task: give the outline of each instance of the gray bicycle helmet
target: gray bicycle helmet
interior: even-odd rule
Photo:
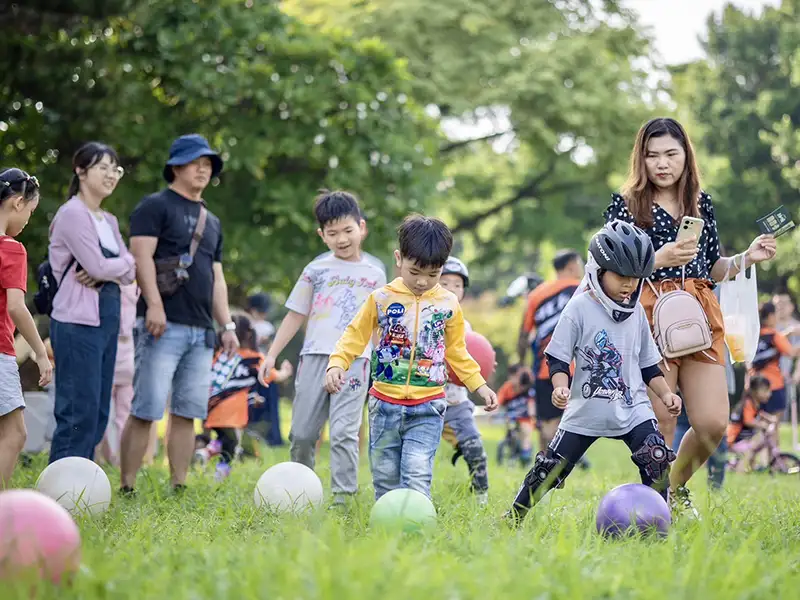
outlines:
[[[651,241],[648,235],[636,226],[621,220],[616,220],[607,224],[598,232],[594,235],[590,243],[590,253],[601,269],[614,272],[622,276],[643,279],[652,275],[655,264],[655,252]]]
[[[456,257],[450,256],[445,263],[442,270],[442,275],[453,274],[461,276],[464,282],[464,286],[465,288],[469,286],[469,274],[466,265]]]

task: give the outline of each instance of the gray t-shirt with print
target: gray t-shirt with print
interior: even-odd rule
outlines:
[[[614,437],[624,435],[638,425],[655,417],[641,373],[641,369],[654,366],[662,359],[651,333],[644,310],[640,304],[629,318],[620,323],[614,321],[591,293],[587,292],[573,297],[564,309],[545,352],[553,357],[568,363],[575,359],[575,373],[571,386],[571,396],[559,426],[567,432],[596,437]]]
[[[331,254],[311,262],[302,273],[285,304],[286,308],[307,317],[306,335],[300,355],[315,354],[331,355],[334,351],[335,346],[346,327],[357,313],[371,292],[386,284],[385,272],[377,267],[374,263],[364,258],[356,262],[341,260]],[[369,343],[361,356],[368,359],[372,349]]]

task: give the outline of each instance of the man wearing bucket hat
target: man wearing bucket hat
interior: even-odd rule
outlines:
[[[220,220],[205,207],[202,195],[209,182],[222,171],[223,161],[202,136],[193,134],[179,137],[173,142],[162,174],[169,187],[142,199],[130,217],[131,249],[137,261],[137,280],[142,292],[137,309],[134,393],[130,416],[123,432],[121,454],[121,484],[123,493],[131,494],[147,447],[152,422],[162,419],[169,395],[171,416],[168,445],[172,487],[182,489],[196,444],[193,420],[206,418],[215,339],[214,320],[224,329],[221,340],[224,350],[230,352],[239,347],[229,309],[226,284],[222,267],[222,233]]]

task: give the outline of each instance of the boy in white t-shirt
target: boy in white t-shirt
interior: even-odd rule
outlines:
[[[262,373],[269,373],[283,350],[306,321],[306,333],[297,369],[290,436],[290,459],[314,468],[315,448],[325,422],[330,420],[330,453],[331,485],[335,503],[340,504],[357,491],[358,451],[358,437],[369,381],[369,366],[370,346],[354,361],[345,377],[345,384],[339,393],[329,394],[322,385],[329,359],[339,338],[371,292],[387,284],[384,272],[373,263],[364,259],[361,249],[364,225],[357,199],[351,193],[340,191],[323,191],[316,199],[314,211],[319,225],[318,233],[332,253],[311,262],[303,271],[285,305],[289,311],[277,331],[262,368]]]

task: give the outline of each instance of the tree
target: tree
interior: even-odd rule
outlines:
[[[795,213],[800,207],[800,198],[781,174],[781,166],[773,158],[769,134],[786,114],[793,121],[800,121],[800,100],[792,83],[792,58],[797,46],[797,20],[800,15],[799,0],[785,0],[780,8],[765,8],[760,19],[729,5],[718,19],[710,18],[708,22],[708,38],[705,43],[708,60],[681,68],[682,74],[692,82],[677,99],[692,111],[695,121],[702,124],[702,136],[695,136],[695,142],[709,153],[726,158],[730,167],[720,174],[720,178],[709,182],[718,206],[717,214],[725,243],[743,249],[757,232],[755,220],[783,203]]]
[[[695,145],[713,159],[712,176],[705,179],[714,197],[722,241],[730,251],[742,251],[759,232],[755,220],[784,204],[799,221],[800,205],[797,189],[792,187],[794,171],[791,157],[798,158],[793,129],[800,120],[800,97],[797,93],[799,81],[796,51],[800,42],[800,0],[784,0],[779,8],[765,8],[760,18],[728,5],[719,18],[711,17],[708,21],[708,37],[704,45],[709,58],[674,69],[673,76],[677,83],[675,96],[697,125],[694,137]],[[788,275],[797,265],[787,238],[782,238],[777,264],[782,282],[774,279],[775,271],[760,278],[768,286],[785,284]]]
[[[12,114],[0,136],[8,162],[33,171],[44,181],[43,214],[51,216],[60,202],[69,177],[69,155],[80,142],[96,137],[117,145],[129,174],[108,203],[122,221],[140,198],[163,184],[161,172],[170,141],[179,134],[195,131],[206,135],[227,161],[224,173],[207,194],[211,208],[220,216],[224,227],[227,272],[234,283],[287,289],[305,263],[323,248],[316,235],[311,203],[318,187],[345,187],[360,193],[370,224],[372,248],[389,249],[396,221],[410,210],[424,206],[437,177],[434,159],[438,139],[433,125],[414,100],[410,77],[400,61],[377,40],[352,41],[336,33],[323,34],[283,14],[274,3],[231,0],[185,3],[156,0],[107,6],[89,1],[60,3],[64,11],[73,11],[46,28],[50,14],[33,10],[31,30],[42,34],[3,31],[4,49],[32,59],[24,76],[8,72],[0,101]],[[46,218],[37,217],[25,237],[33,257],[44,254]]]
[[[645,72],[636,66],[649,54],[648,41],[636,29],[633,16],[613,2],[605,2],[601,11],[595,2],[576,0],[556,2],[441,0],[434,9],[421,0],[399,3],[388,0],[285,0],[286,11],[326,30],[352,30],[360,39],[376,35],[407,61],[417,96],[440,121],[451,138],[441,146],[440,155],[446,166],[436,202],[439,212],[447,218],[469,258],[479,259],[478,278],[496,283],[497,265],[527,267],[524,260],[535,260],[539,244],[546,239],[583,247],[587,229],[599,227],[608,197],[610,173],[623,169],[637,129],[650,111],[643,100],[653,93],[646,87]]]

